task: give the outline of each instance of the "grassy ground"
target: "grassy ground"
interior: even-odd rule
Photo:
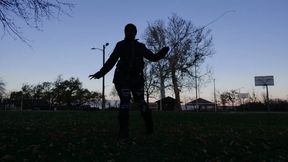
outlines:
[[[144,124],[140,116],[139,112],[131,112],[131,117],[130,132],[132,140],[129,144],[125,145],[119,144],[117,133],[118,129],[117,120],[117,112],[101,112],[0,112],[0,161],[54,161],[73,161],[77,162],[92,161],[127,161],[136,162],[148,161],[146,162],[161,161],[288,161],[288,113],[199,113],[177,112],[154,112],[153,116],[155,123],[155,134],[148,136],[145,135]]]

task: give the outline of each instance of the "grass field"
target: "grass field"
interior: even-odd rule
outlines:
[[[175,161],[288,161],[288,113],[200,113],[178,112],[154,112],[153,116],[155,124],[155,134],[148,136],[145,135],[144,124],[139,112],[131,112],[130,133],[132,140],[129,144],[123,145],[119,144],[117,133],[118,129],[117,118],[117,112],[99,111],[101,112],[0,112],[0,161],[34,161],[49,161],[53,162],[64,161],[70,162],[71,161],[79,162],[86,161],[107,161],[112,162],[117,161],[146,162]]]

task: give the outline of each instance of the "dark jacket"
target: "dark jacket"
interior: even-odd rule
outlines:
[[[104,65],[100,70],[99,72],[101,77],[102,77],[112,69],[116,63],[118,61],[114,75],[113,83],[118,84],[129,84],[131,81],[139,83],[144,83],[143,71],[144,67],[144,62],[143,58],[156,62],[162,58],[167,54],[167,49],[166,51],[162,49],[156,54],[153,53],[153,52],[146,48],[146,46],[142,43],[141,43],[136,40],[132,41],[123,40],[119,42],[118,42],[112,53]]]

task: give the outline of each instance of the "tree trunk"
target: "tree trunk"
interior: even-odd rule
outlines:
[[[163,106],[162,99],[165,98],[165,82],[164,84],[165,80],[165,79],[163,75],[163,70],[161,67],[160,72],[160,111],[164,110],[163,109]]]
[[[149,97],[150,97],[148,89],[146,91],[146,101],[149,109]]]
[[[172,82],[175,95],[176,103],[175,107],[177,108],[175,109],[181,110],[180,97],[180,91],[178,85],[178,80],[176,76],[176,71],[175,66],[172,65],[171,70]]]

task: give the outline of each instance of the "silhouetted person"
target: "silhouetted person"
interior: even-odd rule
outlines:
[[[156,62],[165,56],[169,52],[169,47],[164,47],[156,54],[147,49],[143,43],[138,42],[135,38],[137,31],[136,26],[132,24],[127,24],[124,29],[125,33],[125,39],[117,43],[115,48],[109,58],[101,69],[93,75],[89,75],[90,79],[98,79],[102,77],[111,70],[118,60],[114,76],[113,82],[114,84],[120,99],[120,105],[118,119],[120,129],[119,130],[119,136],[124,139],[129,137],[128,133],[129,121],[129,108],[131,101],[131,92],[133,96],[133,100],[136,104],[140,108],[141,114],[145,122],[146,129],[146,133],[149,134],[153,133],[153,123],[152,118],[151,111],[148,106],[144,99],[144,78],[143,76],[144,62],[143,58]]]

